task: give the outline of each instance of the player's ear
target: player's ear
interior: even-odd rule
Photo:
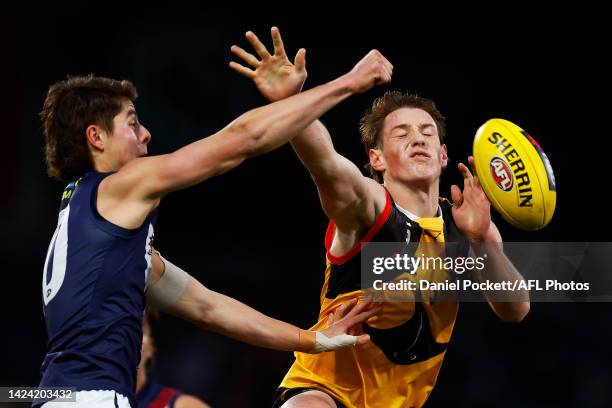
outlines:
[[[447,148],[445,144],[442,144],[440,150],[440,161],[442,169],[444,169],[447,167],[448,163],[448,157]]]
[[[386,169],[386,166],[383,154],[381,149],[369,149],[368,153],[370,161],[370,165],[375,171],[382,172]]]
[[[99,126],[95,125],[89,125],[85,131],[87,140],[89,145],[93,148],[97,150],[104,151],[104,145],[105,137],[104,132]]]

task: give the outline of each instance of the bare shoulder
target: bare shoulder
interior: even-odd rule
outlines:
[[[386,190],[383,185],[368,177],[364,177],[365,197],[360,203],[360,207],[355,209],[352,213],[345,213],[346,217],[337,217],[332,219],[335,226],[335,232],[329,249],[331,254],[347,254],[379,221],[383,217],[389,201]]]
[[[337,230],[341,233],[345,233],[354,236],[358,235],[372,227],[383,212],[386,206],[387,198],[386,191],[384,187],[373,179],[363,176],[361,191],[359,198],[349,203],[344,203],[343,208],[328,214],[336,226]]]
[[[372,198],[376,211],[376,215],[382,213],[387,203],[387,194],[386,190],[383,185],[374,180],[369,177],[364,177],[365,181],[369,194]]]
[[[110,175],[100,182],[97,193],[96,206],[98,213],[105,219],[123,228],[132,229],[140,227],[148,215],[159,205],[160,199],[145,199],[140,190],[148,167],[156,165],[154,157],[133,160],[116,173]]]
[[[195,396],[183,394],[184,395],[179,396],[175,402],[174,407],[177,408],[210,408],[210,406]]]
[[[100,184],[99,191],[99,195],[106,196],[119,199],[124,198],[128,198],[138,192],[142,183],[153,169],[161,164],[163,155],[137,158],[124,165],[121,169],[105,178]]]

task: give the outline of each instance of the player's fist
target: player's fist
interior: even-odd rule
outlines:
[[[378,50],[371,50],[365,57],[361,59],[347,75],[349,82],[349,86],[353,92],[358,93],[365,92],[374,86],[389,83],[392,76],[393,66]]]

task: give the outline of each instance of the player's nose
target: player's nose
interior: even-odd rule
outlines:
[[[141,141],[142,144],[148,144],[150,141],[152,137],[151,134],[146,127],[142,126],[142,130]]]

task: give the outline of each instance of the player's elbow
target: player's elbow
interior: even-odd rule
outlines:
[[[518,323],[524,320],[530,310],[530,302],[514,302],[512,303],[508,303],[508,309],[498,315],[504,322]]]
[[[256,156],[265,152],[266,151],[264,142],[265,138],[265,129],[261,128],[257,123],[248,116],[246,116],[235,121],[227,128],[228,136],[235,140],[236,140],[239,156],[245,159]]]
[[[220,316],[218,302],[215,301],[217,293],[209,289],[205,288],[206,293],[202,295],[198,304],[197,311],[195,314],[194,322],[197,326],[209,329],[213,328],[218,325]]]
[[[204,309],[200,309],[195,317],[192,321],[192,323],[201,328],[210,330],[213,326],[214,319],[212,314],[210,310]]]

